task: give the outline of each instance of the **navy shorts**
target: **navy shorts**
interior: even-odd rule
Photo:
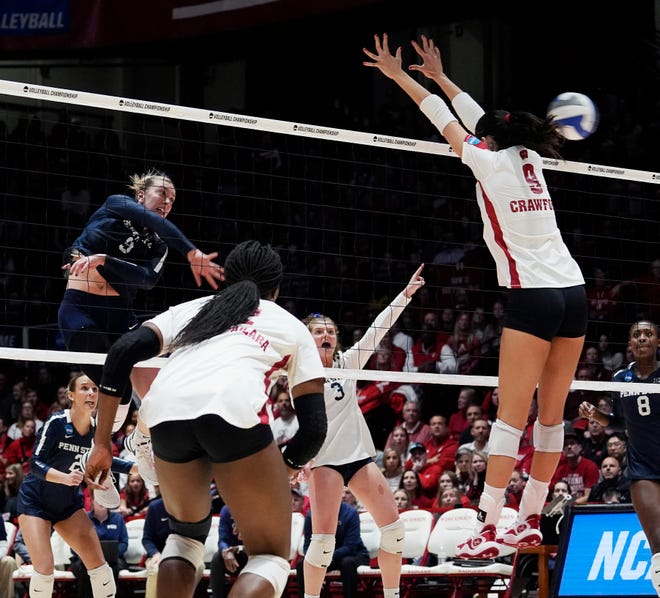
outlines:
[[[17,511],[19,515],[22,514],[37,517],[56,524],[69,518],[77,511],[84,508],[83,498],[80,492],[73,499],[61,504],[57,504],[50,501],[46,503],[38,496],[36,496],[32,489],[28,486],[19,492],[17,504]]]
[[[138,325],[137,319],[126,299],[118,296],[100,296],[73,289],[66,289],[58,311],[58,324],[67,350],[83,352],[106,353],[117,339],[131,328]],[[85,373],[97,384],[101,383],[102,365],[90,364],[81,364]],[[122,404],[129,403],[132,393],[132,387],[129,383],[122,397]]]
[[[233,426],[217,415],[207,414],[196,419],[163,422],[151,428],[151,437],[154,454],[164,461],[175,463],[183,463],[207,456],[212,463],[225,463],[244,458],[261,451],[272,443],[274,439],[270,426],[266,424],[258,424],[251,428],[246,429]]]
[[[577,338],[585,335],[587,326],[587,305],[586,294],[584,284],[566,288],[549,288],[513,289],[509,290],[504,322],[504,327],[528,333],[549,342],[556,337]]]
[[[83,350],[71,346],[75,341],[75,337],[80,333],[89,333],[89,347],[109,347],[116,339],[138,323],[130,303],[124,298],[120,296],[106,296],[96,295],[73,289],[66,289],[58,310],[58,323],[65,344],[68,350]]]
[[[354,475],[365,466],[374,460],[370,457],[357,461],[340,465],[323,465],[318,467],[327,467],[336,471],[341,475],[344,481],[344,485],[347,486]]]

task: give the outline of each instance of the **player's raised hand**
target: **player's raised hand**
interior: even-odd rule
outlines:
[[[198,287],[202,285],[202,276],[212,288],[217,291],[218,285],[216,281],[224,281],[224,269],[212,260],[218,256],[218,252],[213,252],[207,255],[198,249],[194,249],[188,252],[187,256],[193,276]]]
[[[444,74],[444,70],[439,49],[435,44],[432,39],[427,38],[425,35],[421,35],[421,47],[414,39],[411,43],[417,54],[423,61],[421,65],[417,64],[411,64],[408,68],[413,71],[419,71],[427,77],[435,80]]]
[[[403,293],[407,298],[411,298],[425,283],[424,277],[420,276],[425,264],[421,264],[411,278],[403,292]]]
[[[363,61],[364,66],[377,68],[386,76],[393,79],[398,75],[402,73],[401,47],[398,47],[394,55],[390,52],[387,32],[382,35],[382,43],[379,34],[374,35],[375,47],[375,53],[363,47],[363,51],[373,62]]]

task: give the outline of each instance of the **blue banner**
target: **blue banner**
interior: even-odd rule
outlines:
[[[576,513],[572,524],[569,543],[557,596],[655,596],[650,577],[651,555],[648,543],[635,513],[601,512],[603,513]]]
[[[0,0],[0,36],[21,36],[54,35],[66,33],[70,30],[70,19],[69,0]]]

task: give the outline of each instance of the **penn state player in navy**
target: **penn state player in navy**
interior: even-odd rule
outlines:
[[[373,459],[376,453],[373,441],[358,402],[356,380],[346,379],[341,376],[340,368],[363,369],[385,335],[399,317],[418,289],[424,285],[421,265],[400,294],[379,314],[360,340],[348,350],[341,352],[338,346],[337,326],[330,318],[316,313],[304,320],[314,339],[323,364],[327,368],[337,368],[337,376],[326,380],[324,387],[325,406],[328,418],[328,434],[308,473],[311,510],[313,514],[311,539],[304,561],[304,598],[318,597],[329,565],[332,560],[335,543],[335,534],[343,490],[346,485],[373,517],[381,532],[378,557],[383,583],[383,598],[395,598],[399,596],[402,553],[405,531],[387,481]]]
[[[70,409],[55,413],[48,419],[40,431],[30,464],[30,472],[21,484],[18,500],[19,525],[34,568],[30,581],[30,598],[52,596],[54,581],[54,560],[50,540],[51,528],[55,529],[69,546],[78,554],[88,570],[95,598],[107,598],[115,595],[115,583],[111,569],[105,561],[97,533],[83,506],[83,496],[79,487],[83,479],[85,455],[90,451],[95,430],[92,416],[97,407],[98,389],[88,376],[80,374],[69,383],[68,394],[71,401]],[[100,502],[105,498],[106,507],[115,508],[119,503],[119,495],[114,487],[97,492],[96,499]],[[114,458],[113,469],[120,473],[127,473],[138,468],[132,463]]]
[[[579,412],[582,417],[597,421],[604,426],[615,424],[624,425],[628,435],[627,452],[628,473],[631,483],[632,501],[652,552],[651,577],[656,593],[660,596],[660,512],[657,507],[660,502],[660,464],[657,457],[660,452],[660,440],[658,434],[660,427],[660,386],[657,393],[635,391],[612,393],[613,413],[605,413],[586,401],[579,406]],[[657,359],[659,339],[657,326],[649,320],[639,320],[630,327],[628,342],[635,360],[612,376],[614,382],[660,383],[660,364]]]
[[[222,280],[222,268],[212,261],[218,253],[204,254],[172,223],[167,220],[176,198],[176,190],[171,179],[160,171],[151,170],[144,174],[131,176],[129,188],[134,192],[134,197],[112,194],[90,218],[84,230],[65,253],[65,269],[68,273],[66,290],[59,309],[58,322],[66,348],[71,351],[106,353],[114,341],[122,334],[138,324],[132,306],[138,289],[152,289],[161,277],[169,245],[188,259],[196,284],[200,287],[202,276],[213,289],[217,289],[217,280]],[[133,386],[140,397],[144,395],[155,375],[155,370],[139,368],[132,375]],[[115,431],[123,424],[129,408],[132,390],[130,384],[125,391],[115,424]],[[85,364],[84,371],[97,383],[101,380],[102,365]]]

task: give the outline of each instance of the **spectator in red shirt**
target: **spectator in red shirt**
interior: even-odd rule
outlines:
[[[568,481],[571,489],[571,494],[575,499],[575,504],[586,504],[589,499],[591,488],[597,484],[599,479],[599,468],[593,461],[582,456],[582,445],[575,431],[571,428],[567,428],[565,432],[564,445],[564,451],[565,461],[558,466],[552,479],[551,486],[558,480],[564,479]]]
[[[466,413],[468,406],[478,404],[476,390],[472,388],[462,388],[459,393],[457,404],[457,411],[449,417],[449,431],[450,435],[454,440],[458,441],[462,432],[470,428],[470,423],[467,419]]]
[[[442,415],[436,414],[429,419],[429,426],[431,438],[425,445],[427,456],[427,463],[431,465],[439,465],[441,472],[454,469],[454,461],[456,452],[458,448],[458,443],[454,440],[450,438],[448,424],[446,417]]]
[[[488,422],[487,418],[483,417],[483,410],[481,406],[477,404],[470,404],[465,411],[465,415],[468,422],[468,426],[461,434],[458,440],[459,446],[473,441],[472,427],[475,421],[479,419],[486,419]]]
[[[419,481],[423,494],[431,499],[436,496],[439,480],[442,470],[438,463],[429,464],[427,460],[427,454],[425,445],[421,443],[415,442],[410,444],[409,450],[410,452],[410,458],[405,465],[405,471],[413,470],[419,477]]]
[[[408,357],[405,368],[405,371],[435,373],[437,368],[436,364],[441,358],[441,349],[445,343],[438,340],[438,330],[426,323],[422,325],[421,334],[413,346],[411,353]]]
[[[378,345],[375,352],[368,361],[365,369],[375,370],[402,371],[406,360],[406,352],[398,346],[394,345],[391,331],[388,331]]]
[[[412,470],[406,470],[402,476],[400,488],[405,490],[407,492],[409,499],[409,506],[412,508],[431,509],[433,505],[433,499],[425,495],[422,489],[420,478],[418,474]]]
[[[30,462],[36,438],[35,432],[36,428],[34,419],[26,419],[22,428],[22,436],[10,443],[3,453],[2,458],[6,466],[15,463],[21,463],[25,475],[30,471]]]

